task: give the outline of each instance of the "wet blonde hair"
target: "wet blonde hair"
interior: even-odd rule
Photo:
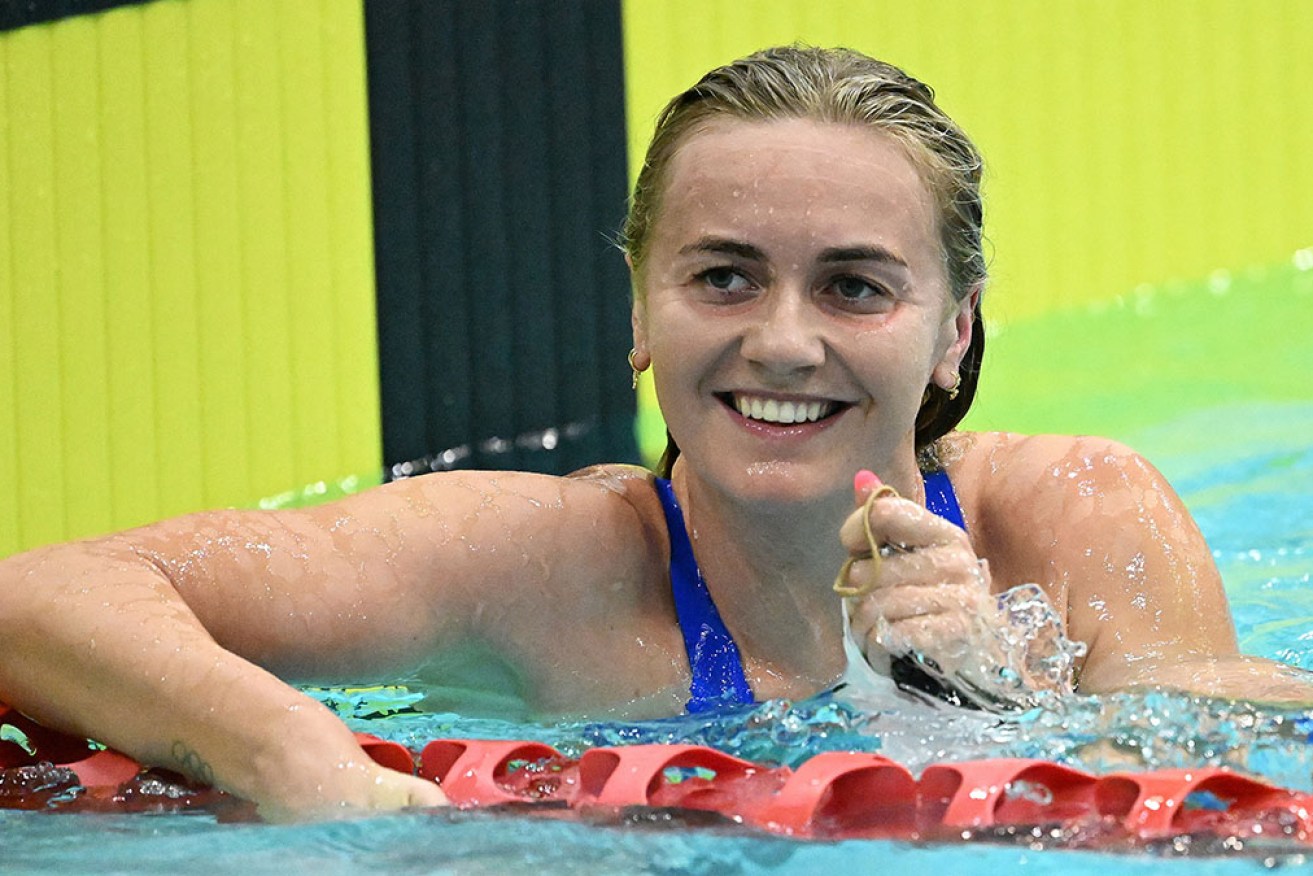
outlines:
[[[934,199],[946,274],[953,299],[960,301],[985,284],[987,270],[983,247],[983,208],[980,193],[982,158],[962,129],[936,105],[932,89],[894,66],[848,49],[789,46],[766,49],[709,72],[697,84],[675,97],[661,112],[633,191],[621,243],[636,270],[642,267],[671,160],[683,143],[710,121],[719,118],[761,121],[802,118],[831,123],[867,125],[902,145]],[[922,453],[959,423],[974,399],[984,347],[983,324],[978,303],[973,314],[972,340],[960,368],[962,382],[956,399],[934,384],[929,387],[916,419],[916,447]],[[671,438],[660,467],[667,476],[679,449]]]

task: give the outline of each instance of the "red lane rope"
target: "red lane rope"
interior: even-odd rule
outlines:
[[[946,839],[974,830],[1084,825],[1109,839],[1154,840],[1197,834],[1270,840],[1313,847],[1313,795],[1291,791],[1220,768],[1161,770],[1100,776],[1050,762],[1025,759],[994,759],[935,764],[918,778],[898,762],[870,753],[832,752],[815,755],[795,769],[760,765],[703,746],[659,744],[593,748],[576,760],[541,742],[457,739],[433,740],[417,755],[400,744],[357,733],[365,752],[379,764],[439,782],[453,804],[463,809],[512,806],[521,811],[568,812],[603,816],[641,807],[710,812],[769,833],[804,838]],[[250,812],[214,790],[190,786],[173,774],[143,768],[125,756],[45,728],[0,703],[0,724],[14,728],[0,744],[0,808],[120,810],[209,807],[228,799],[231,811]]]

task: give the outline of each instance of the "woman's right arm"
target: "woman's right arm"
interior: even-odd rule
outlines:
[[[192,516],[108,538],[43,548],[0,561],[0,698],[51,727],[95,738],[145,763],[167,767],[259,803],[262,813],[271,818],[329,814],[338,807],[377,808],[441,804],[445,799],[434,785],[380,768],[365,756],[346,727],[321,704],[291,688],[265,669],[218,643],[179,592],[178,571],[194,581],[214,576],[209,589],[235,591],[223,600],[207,597],[207,620],[228,639],[258,636],[274,619],[238,571],[250,546],[237,546],[218,533],[231,526],[250,536],[267,529],[263,543],[277,551],[287,515],[222,514]],[[295,624],[304,611],[295,598],[285,598],[283,623]],[[237,611],[214,604],[228,598],[250,599],[250,611]]]
[[[142,761],[172,768],[256,802],[272,817],[330,812],[338,807],[381,808],[441,803],[442,795],[434,785],[377,767],[365,756],[346,727],[323,706],[285,684],[278,676],[308,680],[359,679],[412,670],[439,646],[457,646],[481,633],[478,618],[489,588],[513,589],[535,551],[572,548],[551,538],[551,530],[575,516],[563,497],[569,482],[536,476],[468,474],[403,481],[318,508],[279,512],[218,512],[198,514],[99,539],[43,548],[0,561],[0,698],[49,726],[97,739]],[[577,510],[596,515],[590,487]],[[551,575],[529,584],[550,591]],[[515,594],[532,611],[533,593]]]

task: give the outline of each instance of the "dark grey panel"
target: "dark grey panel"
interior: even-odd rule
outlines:
[[[634,461],[637,456],[632,430],[635,407],[624,356],[629,346],[627,273],[611,241],[623,217],[627,185],[620,0],[372,0],[366,3],[385,464],[400,474],[416,467],[516,468],[561,473],[598,461]]]

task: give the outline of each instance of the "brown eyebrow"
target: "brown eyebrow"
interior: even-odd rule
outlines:
[[[698,253],[720,253],[738,256],[747,259],[757,261],[766,261],[765,253],[757,247],[741,241],[711,236],[705,236],[683,247],[678,251],[682,255]]]
[[[824,250],[819,257],[818,261],[826,263],[845,262],[870,261],[896,265],[907,269],[907,263],[893,252],[881,246],[873,246],[860,245],[856,246],[832,248]]]
[[[818,261],[825,263],[837,263],[867,261],[889,264],[907,268],[907,262],[891,251],[881,246],[856,245],[843,247],[828,248],[820,254]],[[712,236],[705,236],[679,249],[681,255],[700,253],[717,253],[731,255],[755,261],[763,262],[767,260],[764,252],[754,245],[736,240]]]

